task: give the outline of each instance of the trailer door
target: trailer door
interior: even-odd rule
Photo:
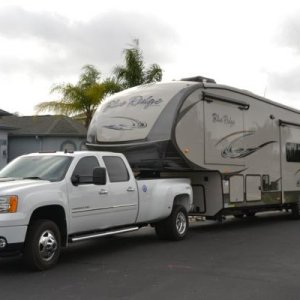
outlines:
[[[281,167],[282,189],[282,195],[283,203],[289,203],[297,201],[300,194],[300,124],[293,123],[280,120],[280,128],[281,150]]]
[[[244,110],[248,109],[249,105],[244,102],[214,94],[203,92],[204,106],[204,123],[205,141],[204,146],[205,156],[204,154],[206,164],[215,164],[243,166],[245,163],[244,158],[247,150],[244,147],[244,138],[247,134],[244,130]]]

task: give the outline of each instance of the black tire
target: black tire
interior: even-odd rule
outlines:
[[[27,265],[32,269],[38,271],[49,269],[54,266],[57,262],[59,258],[61,250],[61,235],[58,227],[53,221],[47,220],[37,220],[29,226],[24,248],[24,260]]]
[[[291,210],[292,214],[292,218],[295,219],[300,219],[300,206],[298,203],[294,205]]]
[[[292,218],[297,220],[300,219],[300,198],[298,198],[296,202],[293,205],[291,209],[292,217]]]
[[[185,238],[188,232],[189,223],[187,211],[186,210],[183,206],[179,205],[175,205],[172,211],[170,216],[166,219],[160,222],[155,225],[155,230],[157,235],[160,239],[164,239],[176,241],[181,240]]]

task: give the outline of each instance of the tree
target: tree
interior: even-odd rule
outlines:
[[[131,44],[129,48],[124,49],[125,61],[125,66],[116,66],[113,72],[116,77],[122,88],[128,88],[147,83],[161,81],[162,77],[162,70],[158,64],[154,64],[150,65],[150,67],[146,69],[144,63],[143,55],[142,51],[139,46],[139,40],[135,39],[132,46]]]
[[[70,83],[56,85],[52,88],[51,93],[58,92],[62,96],[60,100],[54,101],[41,102],[35,106],[35,110],[39,113],[45,111],[54,111],[55,113],[59,113],[67,115],[84,114],[85,118],[85,126],[88,127],[90,122],[97,107],[106,95],[119,91],[121,87],[114,81],[108,78],[105,82],[100,82],[100,73],[93,65],[87,65],[82,68],[83,72],[80,76],[78,83],[74,85]]]

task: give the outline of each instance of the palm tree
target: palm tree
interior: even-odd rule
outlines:
[[[35,106],[35,110],[39,113],[45,111],[53,111],[57,113],[68,115],[81,114],[85,115],[85,125],[87,128],[97,107],[107,94],[111,94],[120,90],[120,86],[110,78],[103,82],[100,82],[100,73],[93,65],[87,65],[82,68],[83,72],[80,76],[78,83],[74,85],[70,83],[57,85],[52,88],[51,93],[56,92],[60,93],[62,96],[60,100],[54,101],[41,102]]]
[[[122,88],[128,88],[147,83],[161,81],[162,77],[162,70],[158,64],[154,64],[150,65],[150,67],[146,69],[144,63],[142,51],[139,47],[139,41],[137,38],[133,41],[133,45],[129,48],[124,49],[125,59],[125,66],[116,66],[113,72],[116,77],[118,82],[121,84]]]

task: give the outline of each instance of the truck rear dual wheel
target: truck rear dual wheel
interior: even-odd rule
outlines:
[[[300,203],[297,202],[294,206],[293,205],[291,212],[292,210],[292,217],[295,219],[300,219]]]
[[[61,237],[59,229],[57,225],[53,221],[47,220],[37,220],[29,226],[24,249],[24,258],[25,262],[31,269],[39,271],[45,270],[50,268],[54,266],[57,262],[59,258],[61,249]]]
[[[175,205],[172,211],[170,216],[166,219],[155,224],[155,230],[157,235],[160,239],[175,240],[180,240],[184,239],[187,234],[189,225],[188,216],[186,209],[183,206],[179,205]]]

